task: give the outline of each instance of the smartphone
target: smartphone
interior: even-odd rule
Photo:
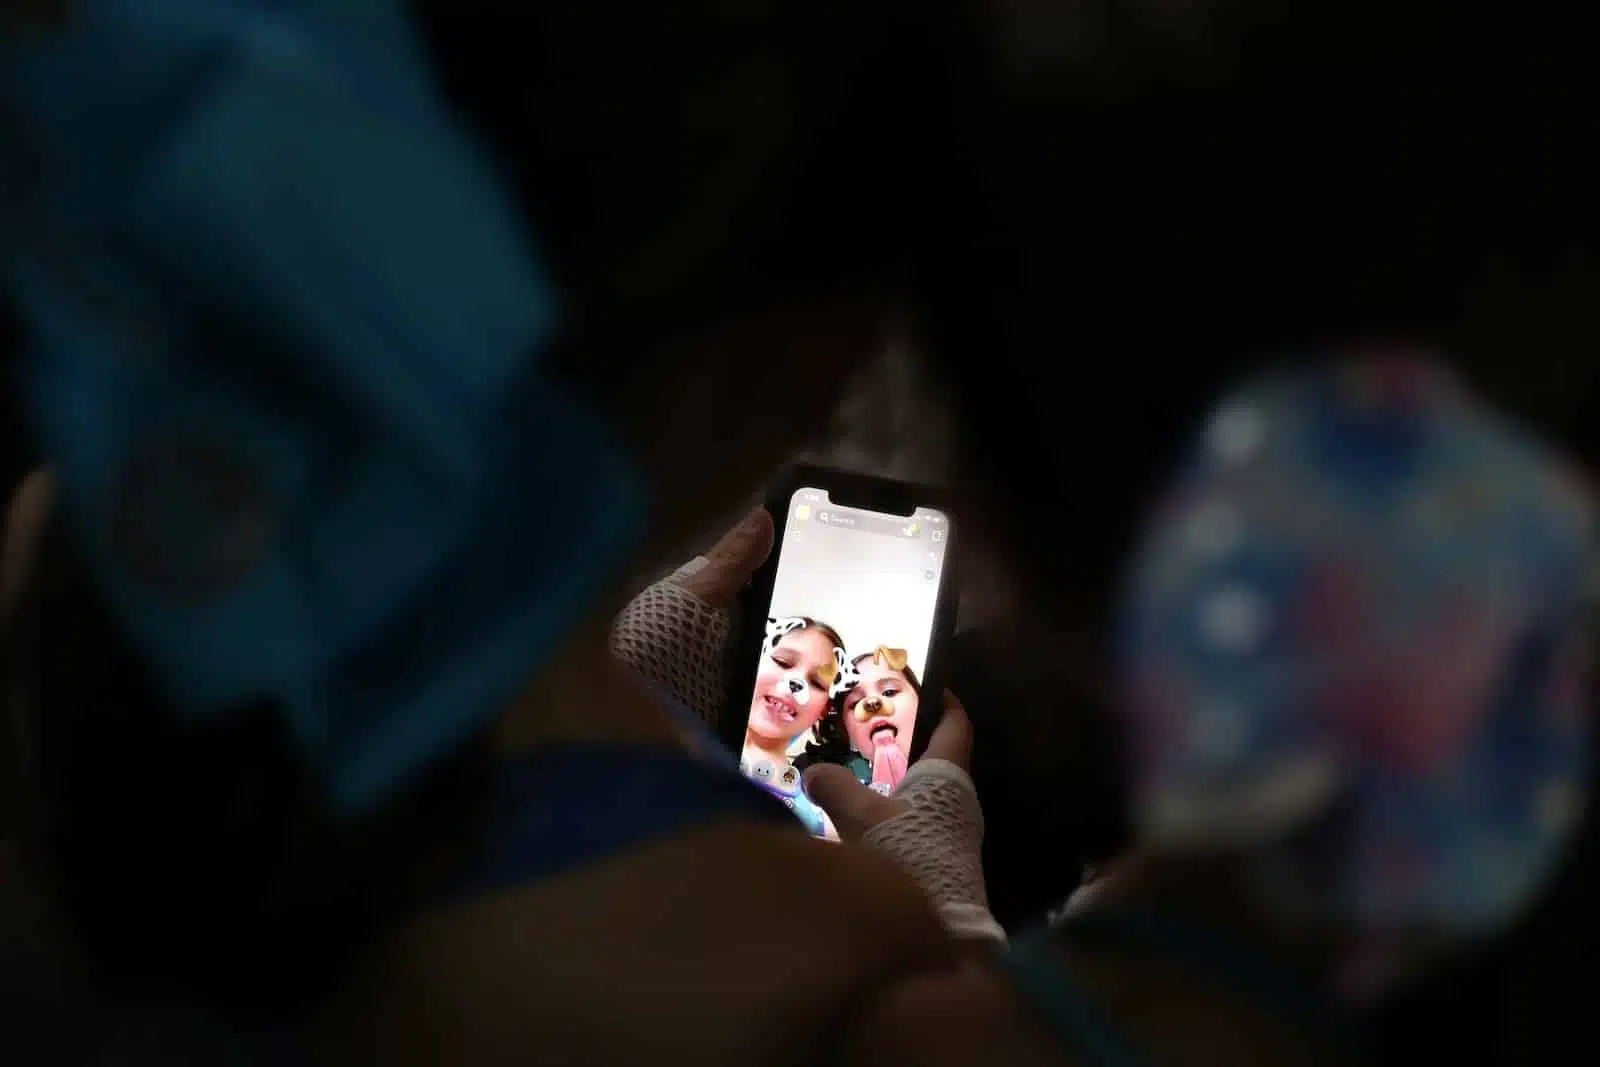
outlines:
[[[954,625],[953,524],[941,494],[929,487],[815,467],[796,468],[767,501],[778,533],[774,550],[741,599],[730,667],[732,704],[721,720],[728,726],[725,739],[740,755],[740,771],[781,799],[817,838],[838,840],[831,819],[805,795],[801,775],[814,762],[833,762],[849,768],[863,784],[884,793],[892,791],[924,748],[943,708],[942,654]]]

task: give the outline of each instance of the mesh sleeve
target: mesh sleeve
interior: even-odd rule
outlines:
[[[907,803],[907,811],[873,827],[863,838],[863,845],[889,858],[908,872],[934,903],[951,932],[957,936],[1003,940],[1006,934],[990,914],[981,863],[983,817],[969,774],[952,762],[931,758],[914,764],[893,795]]]
[[[610,639],[611,653],[649,682],[666,690],[708,725],[715,728],[726,697],[725,647],[729,634],[729,614],[710,607],[678,583],[708,565],[702,556],[641,591],[619,614],[613,623]]]

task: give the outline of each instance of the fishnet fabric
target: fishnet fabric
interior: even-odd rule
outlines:
[[[687,564],[665,578],[645,588],[614,620],[609,643],[613,656],[690,709],[709,726],[715,727],[723,706],[726,686],[724,652],[729,633],[729,614],[713,608],[677,584],[707,566],[703,556]]]
[[[908,810],[872,828],[863,836],[863,844],[896,862],[911,875],[943,915],[953,932],[1001,938],[1003,933],[990,915],[981,863],[981,846],[984,828],[980,804],[968,773],[950,761],[926,758],[913,765],[893,795],[908,804]]]

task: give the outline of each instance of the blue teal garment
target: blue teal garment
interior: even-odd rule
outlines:
[[[499,173],[441,100],[400,0],[81,0],[63,29],[0,36],[0,283],[23,317],[32,344],[19,369],[32,432],[53,463],[63,512],[105,597],[177,712],[202,721],[265,702],[284,716],[302,758],[343,812],[361,815],[496,715],[632,557],[644,529],[648,495],[634,466],[606,426],[540,373],[561,309]]]
[[[1126,957],[1167,962],[1187,970],[1210,988],[1222,987],[1266,1016],[1283,1023],[1323,1049],[1343,1050],[1360,1063],[1360,1033],[1352,1018],[1334,1000],[1282,966],[1210,930],[1166,914],[1130,908],[1115,908],[1082,912],[1015,940],[997,958],[998,964],[1041,1023],[1088,1067],[1132,1067],[1146,1060],[1134,1051],[1127,1034],[1082,986],[1060,949],[1072,946],[1114,952]]]
[[[813,836],[822,836],[827,830],[827,819],[822,809],[809,799],[802,789],[793,796],[780,798]]]
[[[1122,1031],[1086,992],[1056,948],[1051,930],[1045,927],[1014,940],[994,958],[998,967],[1038,1020],[1063,1049],[1071,1053],[1083,1067],[1136,1067],[1144,1061],[1134,1053]]]
[[[810,833],[816,836],[822,836],[826,832],[827,822],[822,809],[810,800],[801,787],[797,785],[793,793],[789,793],[776,786],[752,779],[753,784],[758,788],[770,794],[786,807]]]
[[[737,773],[738,761],[734,753],[702,720],[663,689],[653,687],[658,702],[676,722],[689,740],[691,752],[710,766]],[[775,797],[788,808],[806,829],[815,836],[822,836],[826,830],[826,818],[821,808],[810,801],[800,786],[794,793],[784,793],[782,789],[750,779],[756,786]]]
[[[737,817],[794,826],[795,819],[783,804],[733,770],[709,764],[678,750],[624,745],[566,745],[541,750],[507,763],[499,770],[484,849],[466,873],[445,895],[444,902],[457,901],[540,881],[697,826]]]
[[[794,815],[768,793],[740,775],[731,752],[685,708],[664,699],[665,710],[706,742],[689,753],[658,747],[595,744],[552,746],[498,766],[483,845],[460,876],[448,885],[434,904],[442,907],[545,880],[691,828],[735,817],[795,826]],[[241,1043],[249,1061],[268,1067],[302,1067],[310,1062],[296,1033],[250,1034]]]
[[[662,686],[650,684],[649,688],[656,702],[676,724],[687,740],[691,753],[709,765],[733,772],[738,772],[738,760],[733,750],[697,715]]]
[[[795,758],[794,763],[799,768],[806,769],[815,764],[825,762],[834,762],[850,771],[864,785],[871,783],[871,764],[866,758],[857,753],[851,752],[847,758],[839,759],[831,759],[819,758],[814,755],[815,749],[807,748]]]

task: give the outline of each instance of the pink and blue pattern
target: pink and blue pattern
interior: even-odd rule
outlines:
[[[1219,408],[1160,505],[1135,558],[1122,603],[1120,662],[1140,831],[1152,845],[1249,847],[1272,904],[1380,937],[1420,930],[1452,938],[1489,933],[1512,920],[1552,873],[1583,811],[1589,736],[1591,610],[1595,588],[1595,510],[1586,484],[1560,458],[1475,400],[1438,362],[1401,351],[1303,363],[1257,380]]]

